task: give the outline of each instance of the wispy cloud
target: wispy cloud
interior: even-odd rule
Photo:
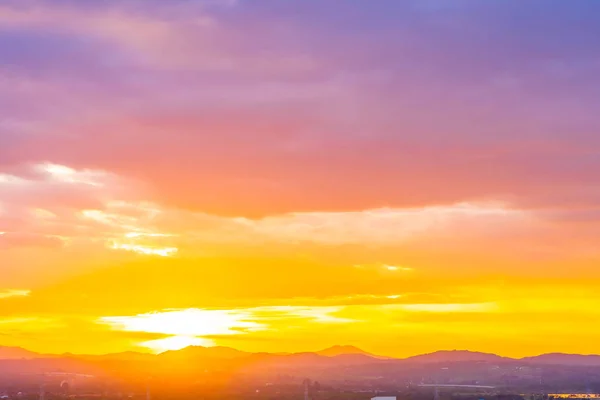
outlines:
[[[466,303],[462,304],[409,304],[398,306],[400,308],[407,311],[420,312],[443,313],[487,313],[497,311],[499,310],[498,304],[494,303]]]
[[[21,297],[28,296],[31,292],[30,290],[24,289],[0,289],[0,299],[4,299],[14,297]]]
[[[168,257],[176,254],[178,250],[176,247],[168,247],[164,248],[139,245],[127,243],[122,243],[112,242],[114,243],[109,247],[116,250],[122,250],[129,251],[145,255],[156,255],[164,257]]]

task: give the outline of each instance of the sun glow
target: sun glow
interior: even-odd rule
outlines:
[[[97,322],[110,326],[113,330],[122,331],[151,333],[165,335],[165,338],[147,341],[138,344],[155,352],[161,352],[199,345],[209,347],[215,345],[213,338],[217,336],[229,336],[251,334],[255,332],[288,329],[287,320],[295,324],[302,323],[325,325],[336,325],[353,322],[354,320],[335,315],[340,311],[340,307],[271,306],[249,308],[228,310],[200,309],[188,309],[172,310],[127,316],[111,316],[101,317]]]
[[[399,271],[408,272],[413,271],[413,269],[409,267],[392,265],[384,265],[384,268],[388,270],[389,271]]]
[[[186,309],[188,310],[175,310],[129,316],[105,317],[100,318],[100,322],[111,325],[114,329],[135,332],[159,333],[177,336],[181,338],[211,335],[234,335],[249,331],[259,330],[263,328],[262,324],[248,320],[250,316],[243,311]]]
[[[110,325],[113,329],[122,331],[156,333],[172,336],[166,338],[144,342],[139,344],[158,352],[179,349],[193,345],[209,346],[215,344],[210,340],[201,336],[220,335],[234,335],[241,334],[247,331],[255,331],[264,329],[264,325],[247,319],[251,316],[242,311],[186,309],[126,316],[101,317],[99,322]]]
[[[201,346],[210,347],[215,345],[213,340],[193,336],[181,335],[173,336],[162,339],[153,340],[140,343],[141,346],[151,349],[155,353],[160,353],[173,350],[179,350],[191,346]]]

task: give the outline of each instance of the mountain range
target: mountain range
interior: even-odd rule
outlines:
[[[63,358],[96,361],[108,360],[117,361],[142,361],[146,360],[177,361],[183,362],[202,359],[215,360],[232,360],[245,358],[267,360],[288,360],[331,363],[331,359],[341,362],[398,362],[424,364],[433,363],[477,362],[498,363],[519,361],[523,363],[543,365],[588,366],[600,366],[600,355],[590,355],[555,353],[549,353],[531,357],[515,358],[503,357],[495,354],[462,350],[445,350],[403,358],[395,358],[372,354],[354,346],[346,345],[336,345],[325,349],[313,352],[293,353],[253,353],[222,346],[211,347],[193,346],[174,351],[168,351],[157,355],[132,351],[120,353],[100,355],[88,355],[66,354],[56,355],[36,353],[19,347],[12,347],[0,346],[0,360],[58,359]]]

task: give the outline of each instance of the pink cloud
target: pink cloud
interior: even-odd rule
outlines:
[[[0,248],[29,247],[34,247],[57,248],[61,247],[65,244],[59,238],[55,237],[30,233],[0,233]]]

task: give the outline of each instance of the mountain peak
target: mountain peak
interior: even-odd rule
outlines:
[[[349,345],[335,345],[330,347],[316,352],[319,355],[331,357],[341,355],[354,354],[358,354],[370,356],[374,356],[373,355],[355,346]]]

